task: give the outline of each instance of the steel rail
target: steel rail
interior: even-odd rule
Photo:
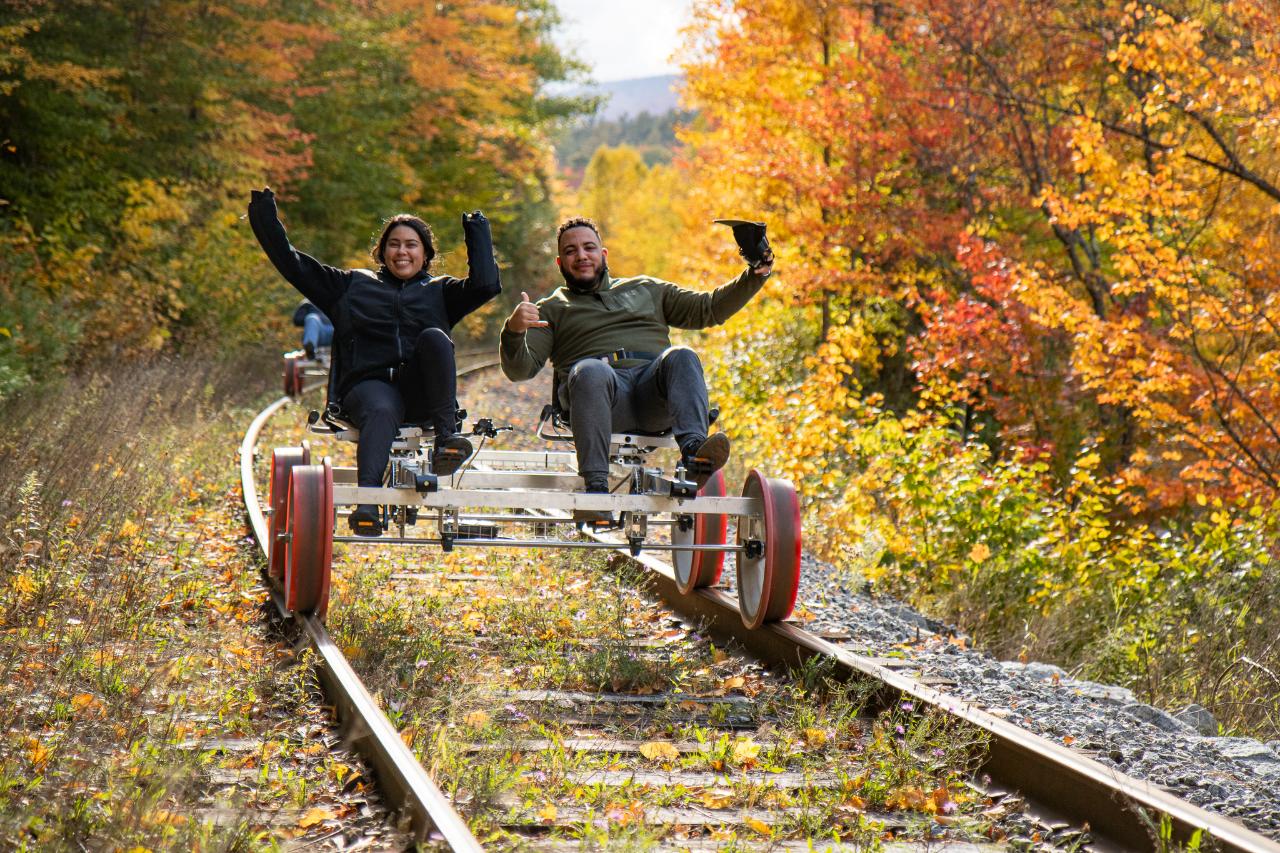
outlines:
[[[867,678],[880,685],[874,698],[881,709],[910,700],[916,706],[929,706],[964,721],[989,735],[988,753],[981,770],[997,784],[1018,793],[1042,817],[1088,826],[1093,839],[1092,850],[1167,850],[1153,835],[1152,823],[1143,810],[1169,817],[1174,840],[1187,845],[1198,830],[1212,839],[1212,849],[1242,853],[1280,853],[1280,844],[1231,820],[1177,798],[1147,782],[1122,773],[1045,738],[1022,729],[968,703],[841,648],[789,622],[771,622],[754,631],[745,629],[736,599],[720,589],[702,588],[687,596],[679,591],[673,568],[649,554],[632,555],[626,544],[605,534],[586,530],[582,534],[596,541],[612,544],[619,555],[651,571],[656,592],[671,608],[689,620],[702,622],[714,637],[736,641],[762,661],[794,668],[817,656],[832,661],[843,676]]]
[[[302,616],[299,620],[308,642],[317,655],[317,673],[326,695],[334,705],[340,722],[346,729],[355,747],[372,766],[379,788],[393,809],[408,817],[416,841],[426,840],[433,829],[453,851],[479,853],[483,848],[450,802],[410,751],[391,722],[361,682],[342,653],[333,642],[321,621],[311,616]],[[266,557],[267,526],[258,499],[253,476],[253,463],[258,436],[267,420],[292,400],[286,396],[276,400],[259,413],[246,432],[240,448],[242,492],[248,517],[259,547]],[[281,612],[285,612],[280,596],[272,589],[272,599]]]
[[[987,734],[990,746],[982,769],[996,784],[1018,792],[1040,815],[1052,815],[1077,825],[1087,825],[1094,840],[1091,850],[1124,850],[1162,849],[1153,836],[1151,814],[1168,816],[1175,841],[1186,845],[1198,830],[1210,838],[1215,849],[1245,853],[1280,853],[1280,844],[1235,822],[1179,799],[1142,780],[1136,779],[1040,736],[1027,732],[957,697],[948,695],[835,645],[789,622],[773,622],[751,632],[744,628],[736,599],[722,590],[707,587],[687,596],[679,592],[672,567],[648,554],[632,555],[626,543],[589,531],[585,534],[651,571],[656,592],[683,617],[704,622],[713,635],[734,640],[762,661],[795,667],[816,656],[832,661],[843,676],[869,678],[880,685],[876,698],[882,708],[910,700],[918,707],[929,706],[962,720]],[[246,470],[245,455],[252,446],[247,435],[242,451],[242,471]],[[539,511],[551,517],[568,516],[554,511]],[[284,397],[272,405],[276,408],[289,401]],[[270,415],[266,412],[258,417],[263,423]],[[255,499],[249,513],[254,518]]]
[[[1186,845],[1198,830],[1213,839],[1212,849],[1242,853],[1280,853],[1280,844],[1238,823],[1170,795],[1151,783],[1129,776],[1038,735],[1025,731],[955,696],[949,695],[841,648],[789,622],[771,622],[755,630],[745,630],[736,598],[719,589],[702,588],[687,596],[678,590],[673,568],[648,554],[631,555],[626,544],[598,533],[587,532],[591,538],[615,543],[618,554],[651,570],[657,593],[675,610],[687,619],[704,622],[713,635],[734,640],[763,661],[795,667],[816,656],[832,661],[843,676],[869,678],[880,685],[876,698],[881,709],[906,702],[933,707],[968,723],[989,735],[989,750],[981,770],[1000,786],[1018,792],[1039,815],[1090,827],[1094,850],[1122,850],[1167,849],[1154,839],[1147,812],[1169,817],[1174,840]]]

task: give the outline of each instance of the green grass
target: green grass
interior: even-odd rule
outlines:
[[[899,709],[870,723],[861,714],[870,686],[836,683],[816,664],[792,679],[773,676],[716,648],[706,637],[680,627],[643,595],[639,577],[597,556],[463,551],[441,556],[372,545],[351,549],[338,560],[330,629],[385,706],[394,710],[404,732],[482,839],[497,848],[519,845],[501,826],[512,815],[562,815],[569,808],[586,809],[584,819],[555,831],[585,844],[619,850],[651,848],[662,831],[644,825],[643,815],[654,808],[761,808],[777,813],[770,831],[748,830],[745,838],[711,836],[725,844],[758,844],[770,839],[818,837],[873,844],[884,829],[866,815],[871,810],[918,815],[917,838],[939,831],[977,839],[989,830],[980,802],[964,784],[984,746],[975,733],[942,717]],[[637,714],[594,717],[580,727],[555,703],[520,702],[508,697],[518,690],[595,691],[667,697],[655,706],[636,704]],[[575,782],[574,774],[611,769],[714,771],[725,781],[714,789]],[[694,743],[699,748],[674,755],[580,751],[565,745],[584,728],[610,738],[649,743]],[[783,790],[747,775],[765,770],[825,776],[835,766],[837,782],[802,793]],[[753,728],[728,730],[726,723],[744,716]],[[415,572],[419,580],[392,582],[392,572]],[[530,748],[533,739],[549,740],[547,748]],[[716,700],[750,696],[749,704]],[[459,573],[483,580],[448,580]]]

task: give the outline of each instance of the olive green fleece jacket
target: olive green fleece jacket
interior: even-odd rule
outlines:
[[[670,346],[669,328],[698,329],[722,323],[743,307],[762,288],[765,279],[747,269],[734,279],[710,292],[694,291],[660,279],[642,276],[611,280],[607,273],[597,290],[589,294],[577,294],[563,286],[536,303],[542,320],[549,326],[530,328],[524,334],[502,330],[499,353],[504,374],[514,382],[535,377],[549,357],[561,381],[569,368],[579,360],[622,350],[659,354]]]

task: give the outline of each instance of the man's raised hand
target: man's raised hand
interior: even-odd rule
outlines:
[[[527,293],[522,291],[521,300],[507,320],[505,326],[508,331],[518,334],[524,333],[528,328],[540,328],[549,326],[548,322],[541,320],[538,308],[530,301]]]

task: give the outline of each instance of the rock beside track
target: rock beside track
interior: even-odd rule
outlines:
[[[1177,797],[1240,822],[1255,831],[1280,840],[1280,741],[1262,742],[1254,739],[1217,736],[1217,723],[1206,709],[1195,704],[1174,714],[1138,701],[1128,688],[1073,679],[1059,666],[1035,662],[1000,661],[957,640],[957,632],[884,595],[872,595],[840,581],[832,568],[805,555],[798,601],[817,618],[802,623],[805,629],[824,636],[852,652],[874,658],[893,658],[894,667],[930,682],[930,686],[955,695],[1007,721],[1073,749],[1133,777],[1149,781]],[[732,572],[725,572],[725,580],[732,584]]]

